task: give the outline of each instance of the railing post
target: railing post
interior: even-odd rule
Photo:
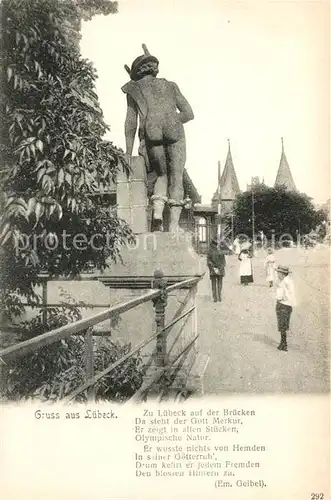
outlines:
[[[0,357],[0,395],[2,398],[6,386],[7,380],[5,381],[5,367],[6,365],[4,361]],[[7,379],[7,376],[6,378]]]
[[[47,292],[48,286],[47,279],[44,279],[42,283],[42,304],[43,306],[42,319],[44,326],[47,322]]]
[[[156,270],[154,273],[154,278],[152,282],[152,289],[159,289],[161,292],[160,297],[153,300],[153,302],[155,313],[156,331],[157,335],[156,346],[156,362],[157,366],[161,367],[165,366],[166,362],[167,348],[166,335],[163,331],[165,324],[165,311],[167,303],[167,293],[166,289],[167,285],[167,281],[164,277],[163,270]]]
[[[88,328],[85,335],[85,346],[86,368],[86,381],[91,381],[94,377],[94,368],[93,349],[92,328]],[[89,402],[95,401],[95,386],[93,385],[87,389],[87,397]]]
[[[192,288],[192,300],[194,308],[194,310],[192,316],[192,338],[196,337],[198,332],[198,328],[197,307],[197,302],[196,298],[197,294],[197,284],[195,284]],[[197,354],[198,348],[198,340],[194,343],[195,354]]]

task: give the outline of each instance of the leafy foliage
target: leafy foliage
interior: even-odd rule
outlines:
[[[319,224],[322,222],[324,216],[321,211],[315,210],[310,198],[304,194],[289,191],[282,187],[275,188],[271,188],[264,185],[260,185],[254,188],[253,198],[252,191],[245,192],[237,196],[234,208],[234,213],[236,220],[236,232],[251,235],[252,231],[252,201],[254,198],[254,203],[255,225],[256,231],[262,230],[267,237],[270,238],[273,230],[277,240],[283,234],[290,234],[294,240],[298,230],[303,234],[308,233]]]
[[[90,261],[99,269],[105,269],[108,257],[116,259],[122,243],[133,238],[130,228],[116,216],[116,212],[100,207],[94,194],[112,183],[119,168],[126,165],[123,153],[110,142],[102,139],[109,127],[105,123],[95,90],[96,72],[91,63],[81,57],[78,43],[81,18],[90,19],[94,14],[116,12],[116,3],[103,0],[5,0],[1,3],[0,68],[1,93],[0,104],[0,153],[3,161],[0,170],[1,193],[0,198],[0,266],[2,270],[1,289],[8,302],[11,294],[22,295],[31,300],[39,300],[34,291],[40,271],[45,269],[51,276],[64,275],[77,275]],[[83,234],[86,244],[76,244],[63,238],[64,230],[69,235]],[[93,235],[98,235],[96,245],[90,245]]]
[[[101,14],[105,15],[117,13],[117,6],[118,6],[117,2],[106,0],[76,0],[74,2],[78,9],[81,15],[83,20],[89,20],[95,15]]]
[[[8,400],[34,399],[44,401],[56,402],[69,394],[80,385],[85,382],[85,343],[83,335],[75,335],[52,344],[5,366],[4,375],[6,382],[6,388],[3,397]],[[114,371],[103,378],[96,384],[96,400],[122,401],[133,395],[142,383],[142,364],[139,354],[135,354]],[[29,321],[22,323],[18,340],[23,341],[78,320],[81,319],[80,307],[84,304],[75,300],[63,289],[62,296],[65,300],[61,307],[47,309],[47,323],[42,322],[42,312],[36,317]],[[111,364],[129,352],[131,348],[131,344],[121,345],[105,337],[94,341],[94,368],[96,373],[106,368]],[[78,402],[85,401],[87,395],[83,394],[77,397]]]

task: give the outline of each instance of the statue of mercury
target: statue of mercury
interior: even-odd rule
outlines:
[[[179,228],[178,224],[183,204],[183,175],[186,158],[186,144],[183,124],[195,118],[191,107],[175,83],[162,78],[157,78],[159,63],[158,59],[150,54],[147,48],[143,43],[144,55],[140,56],[134,60],[130,68],[125,64],[125,68],[130,76],[130,81],[121,88],[127,97],[127,111],[125,123],[126,155],[130,163],[139,118],[139,125],[138,136],[140,141],[139,154],[144,157],[147,171],[152,171],[157,175],[152,196],[153,212],[152,227],[154,231],[163,231],[163,213],[166,201],[170,209],[169,232],[176,232]]]

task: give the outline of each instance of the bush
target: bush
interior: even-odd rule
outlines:
[[[83,335],[74,335],[56,342],[5,366],[4,378],[7,382],[2,396],[6,400],[35,400],[56,402],[72,393],[74,389],[85,382],[85,343]],[[124,401],[133,395],[142,383],[142,363],[140,355],[136,353],[114,371],[107,375],[95,385],[96,400],[119,401]],[[47,322],[43,323],[43,311],[41,310],[37,317],[21,324],[19,334],[19,341],[24,341],[75,321],[81,319],[80,308],[84,303],[74,301],[66,291],[62,290],[62,295],[67,300],[60,307],[47,309]],[[97,339],[93,338],[94,364],[95,373],[102,371],[131,350],[131,344],[121,345],[108,337]],[[86,401],[86,392],[77,397],[76,402]]]

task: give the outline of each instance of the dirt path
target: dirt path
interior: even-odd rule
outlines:
[[[273,393],[282,392],[296,393],[311,392],[323,392],[328,390],[329,302],[329,248],[325,247],[317,250],[284,249],[276,252],[277,263],[291,266],[297,294],[298,304],[292,315],[291,330],[288,340],[288,353],[278,351],[279,335],[276,328],[275,305],[275,290],[267,287],[263,268],[264,256],[262,252],[253,259],[255,284],[245,287],[238,285],[238,262],[235,256],[228,257],[226,275],[224,282],[223,302],[214,304],[211,299],[209,279],[207,274],[199,285],[198,300],[198,319],[200,335],[200,351],[211,356],[205,376],[205,394],[219,394],[223,392]]]

